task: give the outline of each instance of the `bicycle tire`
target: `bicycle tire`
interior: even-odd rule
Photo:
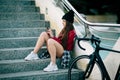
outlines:
[[[78,61],[85,59],[85,60],[90,60],[90,56],[89,55],[82,55],[75,58],[71,62],[68,70],[68,80],[71,80],[72,78],[71,79],[72,69],[74,68],[75,65]],[[100,67],[99,63],[97,61],[95,61],[95,65],[93,68],[97,69],[97,72],[99,72],[100,77],[99,78],[97,77],[98,79],[95,79],[95,77],[94,77],[94,79],[92,79],[92,80],[103,80],[104,78],[103,77],[102,69]],[[80,76],[80,80],[91,80],[90,78],[91,78],[92,75],[91,74],[89,78],[85,77],[85,76],[83,76],[84,75],[84,70],[82,70],[83,72],[82,73],[80,73],[81,76]],[[85,64],[87,65],[88,63]],[[91,70],[94,71],[94,70]],[[95,67],[95,66],[97,66]],[[85,70],[87,70],[85,69]],[[93,73],[94,73],[94,72]],[[94,76],[95,76],[95,75]]]

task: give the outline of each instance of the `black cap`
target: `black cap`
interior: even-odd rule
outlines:
[[[72,23],[74,22],[74,14],[73,10],[71,10],[63,16],[62,19],[64,19]]]

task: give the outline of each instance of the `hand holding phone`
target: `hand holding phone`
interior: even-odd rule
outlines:
[[[49,37],[53,37],[53,32],[52,31],[48,26],[46,31],[49,36]]]

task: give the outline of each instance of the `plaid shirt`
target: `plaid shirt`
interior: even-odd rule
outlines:
[[[65,50],[62,57],[61,64],[62,68],[68,68],[69,67],[69,63],[71,58],[71,54],[70,56],[71,51],[69,51]]]

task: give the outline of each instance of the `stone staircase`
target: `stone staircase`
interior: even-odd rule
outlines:
[[[32,51],[34,47],[38,37],[40,33],[46,29],[46,27],[50,27],[50,23],[44,19],[44,14],[41,14],[39,8],[35,6],[35,1],[33,0],[0,0],[0,80],[67,80],[67,74],[68,70],[66,69],[62,69],[60,65],[60,59],[57,59],[57,64],[60,69],[58,71],[52,72],[44,72],[43,69],[45,67],[49,64],[50,60],[51,59],[43,59],[31,61],[25,61],[24,58]],[[79,73],[77,70],[73,70],[73,80],[78,80]],[[39,53],[47,49],[43,46]]]

